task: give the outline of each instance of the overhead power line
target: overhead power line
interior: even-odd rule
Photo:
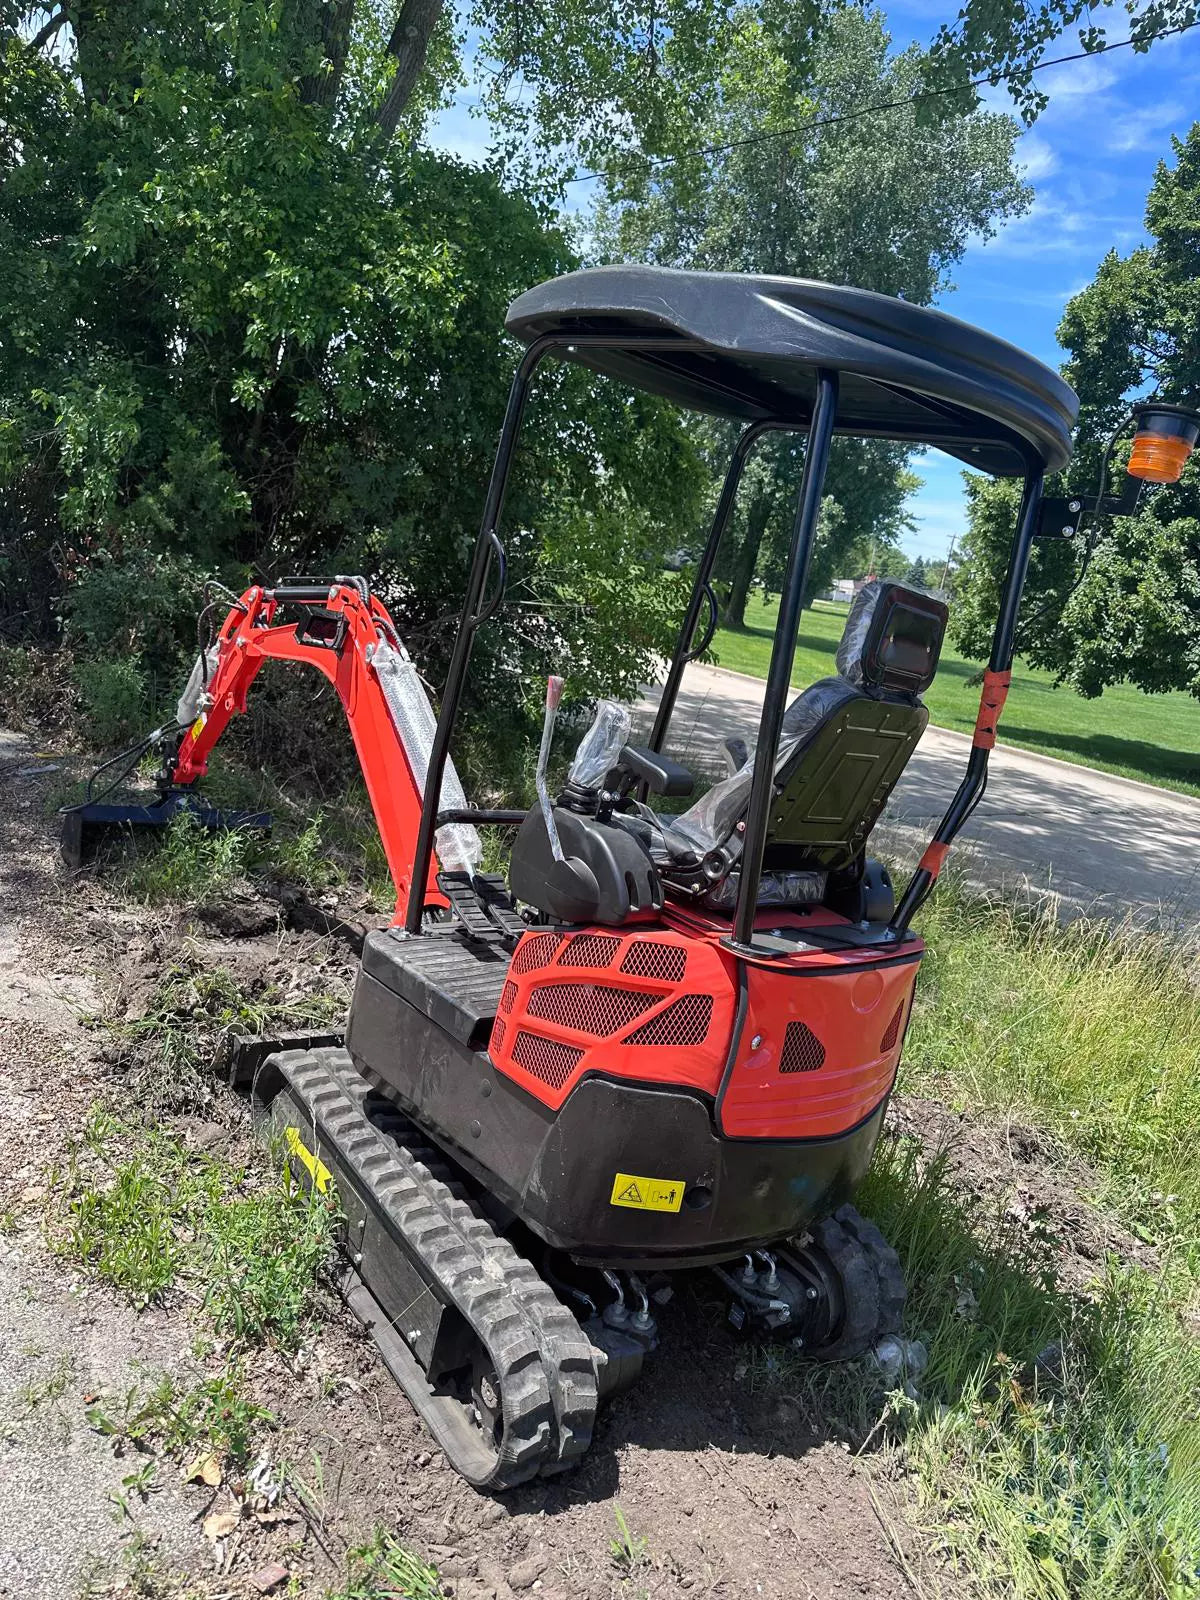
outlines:
[[[657,158],[645,158],[646,170],[653,172],[690,158],[722,154],[733,150],[786,139],[930,100],[957,94],[985,86],[994,86],[1008,79],[1045,70],[1051,67],[1089,59],[1139,44],[1150,44],[1174,35],[1183,34],[1200,25],[1198,19],[1150,34],[1113,41],[1090,51],[1083,50],[1043,60],[1030,67],[1018,66],[995,70],[957,84],[942,86],[816,118],[808,122]],[[616,168],[591,171],[566,180],[568,186],[619,174]]]

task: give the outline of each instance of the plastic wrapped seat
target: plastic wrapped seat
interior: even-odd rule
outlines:
[[[864,585],[852,605],[836,655],[837,674],[817,681],[797,696],[784,714],[775,768],[775,789],[764,859],[764,883],[770,891],[770,875],[830,872],[848,868],[861,854],[868,835],[927,724],[928,714],[918,696],[934,678],[947,618],[945,602],[925,591],[886,580]],[[656,819],[667,885],[694,894],[696,868],[722,851],[728,863],[722,875],[728,878],[741,852],[736,827],[746,813],[753,779],[753,753],[742,768],[707,791],[690,809],[676,817]],[[707,892],[715,907],[730,897],[727,884]],[[794,883],[788,901],[799,893]]]

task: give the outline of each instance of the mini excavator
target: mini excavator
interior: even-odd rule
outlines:
[[[656,1313],[676,1271],[713,1272],[736,1325],[762,1337],[785,1337],[818,1362],[858,1357],[900,1328],[906,1292],[898,1254],[850,1202],[871,1161],[899,1066],[924,944],[910,926],[983,789],[1011,674],[1019,599],[1035,540],[1073,532],[1078,505],[1043,506],[1043,476],[1068,462],[1077,397],[1055,373],[1011,346],[944,314],[860,290],[781,278],[614,266],[570,274],[528,291],[510,307],[506,328],[527,346],[516,372],[437,716],[386,608],[361,577],[297,577],[246,589],[197,661],[171,727],[155,732],[166,753],[157,802],[140,808],[86,804],[67,816],[66,849],[76,860],[91,829],[115,820],[160,824],[184,809],[211,825],[264,821],[209,812],[193,798],[212,749],[266,661],[306,662],[331,682],[345,710],[397,894],[393,926],[368,936],[344,1035],[249,1041],[232,1065],[302,1182],[336,1190],[343,1218],[344,1296],[456,1470],[489,1491],[566,1469],[587,1450],[598,1403],[634,1384],[657,1339]],[[504,603],[502,505],[525,402],[539,363],[553,356],[742,425],[647,742],[631,743],[628,709],[603,701],[557,795],[545,775],[562,681],[550,679],[534,807],[487,811],[469,805],[449,754],[475,635]],[[787,700],[830,443],[836,432],[925,444],[1024,485],[967,771],[903,893],[869,851],[872,829],[929,720],[921,696],[934,678],[948,615],[943,598],[898,582],[868,582],[851,606],[834,673]],[[731,751],[729,774],[677,815],[654,809],[655,798],[690,796],[694,776],[664,752],[681,677],[716,629],[713,568],[747,459],[770,432],[800,432],[808,440],[756,744]],[[1160,406],[1139,413],[1134,469],[1152,482],[1177,477],[1200,428],[1191,414]],[[513,830],[508,875],[481,871],[480,824]]]

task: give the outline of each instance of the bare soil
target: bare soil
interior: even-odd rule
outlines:
[[[205,1518],[234,1506],[232,1487],[185,1483],[178,1463],[159,1462],[153,1492],[122,1510],[118,1500],[130,1466],[86,1421],[87,1396],[118,1392],[149,1371],[184,1370],[192,1359],[195,1309],[180,1297],[138,1313],[51,1251],[42,1224],[54,1205],[53,1168],[99,1098],[137,1110],[140,1054],[91,1019],[138,1018],[161,975],[173,964],[223,966],[251,991],[272,982],[299,1003],[317,993],[348,997],[356,966],[352,933],[368,919],[361,905],[326,907],[342,933],[314,931],[312,909],[248,892],[222,916],[164,913],[129,904],[93,873],[70,874],[57,856],[57,821],[46,810],[53,779],[24,739],[0,734],[0,1423],[0,1594],[39,1600],[128,1592],[137,1560],[153,1559],[165,1594],[254,1596],[253,1575],[278,1561],[302,1595],[319,1597],[343,1578],[346,1552],[386,1527],[439,1569],[444,1589],[458,1600],[506,1600],[531,1592],[546,1600],[663,1600],[710,1595],[726,1600],[884,1600],[965,1593],[917,1528],[910,1487],[885,1455],[859,1454],[840,1417],[812,1414],[784,1383],[761,1386],[714,1299],[686,1290],[664,1312],[662,1341],[637,1388],[603,1412],[591,1454],[574,1473],[497,1498],[477,1495],[450,1471],[358,1327],[332,1298],[312,1344],[297,1361],[261,1352],[249,1372],[254,1397],[278,1419],[262,1436],[267,1480],[288,1462],[307,1486],[261,1519],[248,1514],[218,1545],[202,1531]],[[1085,1178],[1039,1133],[974,1124],[935,1103],[898,1101],[896,1118],[928,1145],[953,1144],[961,1183],[980,1194],[1011,1190],[1018,1203],[1051,1213],[1068,1272],[1098,1259],[1107,1244],[1078,1195]],[[249,1139],[245,1105],[216,1082],[153,1113],[201,1148],[244,1156]],[[618,1506],[642,1553],[632,1565],[613,1558]]]

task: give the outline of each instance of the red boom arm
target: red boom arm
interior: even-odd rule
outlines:
[[[398,634],[383,604],[347,583],[335,582],[321,602],[307,602],[301,622],[276,622],[282,602],[273,591],[250,587],[228,614],[217,637],[218,661],[205,691],[207,705],[181,740],[170,771],[174,785],[189,785],[206,774],[208,756],[233,715],[245,712],[249,688],[265,660],[283,660],[310,663],[332,683],[344,707],[397,896],[394,922],[403,920],[422,805],[421,788],[390,714],[372,659],[381,644],[401,649]],[[445,907],[447,901],[436,886],[436,859],[431,865],[426,892],[427,904]]]

